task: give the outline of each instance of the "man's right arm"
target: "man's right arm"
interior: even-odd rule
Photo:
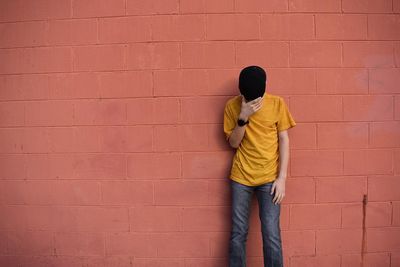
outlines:
[[[234,148],[238,148],[244,136],[246,126],[248,125],[246,124],[243,126],[239,126],[236,122],[236,125],[234,129],[229,137],[229,142],[230,146]],[[248,117],[246,117],[241,114],[240,113],[239,118],[244,120],[247,121],[248,119]]]

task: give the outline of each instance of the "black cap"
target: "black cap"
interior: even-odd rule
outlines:
[[[266,74],[265,70],[261,67],[252,65],[245,68],[241,70],[239,77],[239,87],[240,93],[244,96],[247,101],[250,101],[262,96],[265,92]]]

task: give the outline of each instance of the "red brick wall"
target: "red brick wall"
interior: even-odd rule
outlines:
[[[1,0],[0,7],[0,266],[132,266],[215,267],[226,266],[230,228],[230,191],[228,177],[233,151],[225,142],[222,127],[222,115],[225,100],[238,93],[237,79],[240,69],[253,63],[264,67],[269,75],[267,91],[284,97],[298,125],[290,131],[291,149],[287,195],[281,210],[285,261],[287,267],[317,267],[400,266],[400,0],[222,0],[135,0]],[[247,251],[249,266],[262,266],[262,245],[256,198],[253,202]]]

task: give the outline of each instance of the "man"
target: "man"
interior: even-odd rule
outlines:
[[[229,267],[246,267],[246,246],[251,199],[254,191],[256,194],[259,206],[263,244],[264,267],[283,267],[282,247],[279,221],[280,213],[280,204],[285,195],[285,184],[289,154],[289,140],[287,130],[296,125],[282,97],[265,93],[266,81],[266,73],[260,66],[249,66],[241,70],[239,77],[239,89],[241,94],[228,100],[225,106],[224,115],[224,132],[231,147],[236,148],[236,152],[234,156],[230,176],[230,181],[232,192],[232,228],[229,249]]]

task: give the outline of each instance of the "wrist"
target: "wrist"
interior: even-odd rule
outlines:
[[[239,119],[241,119],[245,121],[248,121],[248,116],[246,116],[241,113],[239,115]]]

